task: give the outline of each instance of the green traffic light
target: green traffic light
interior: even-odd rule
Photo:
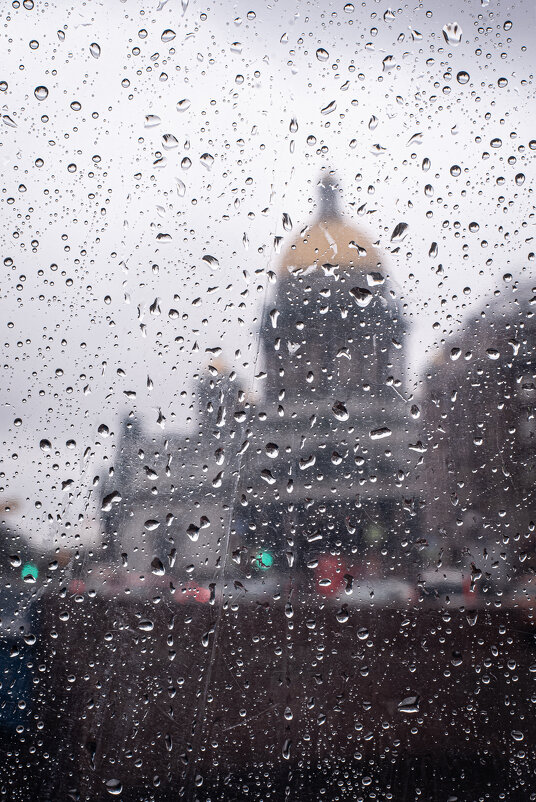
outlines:
[[[21,570],[21,575],[22,579],[26,582],[31,583],[36,581],[39,573],[38,568],[35,564],[31,563],[26,563]]]
[[[274,560],[273,556],[270,552],[263,551],[258,559],[259,567],[263,570],[267,570],[272,567]]]

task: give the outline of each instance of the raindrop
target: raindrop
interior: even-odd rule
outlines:
[[[329,56],[329,55],[328,51],[321,47],[316,50],[316,57],[318,61],[324,62],[328,60]]]
[[[101,48],[99,44],[94,42],[92,43],[91,43],[89,47],[90,53],[95,59],[99,58],[101,54]]]
[[[202,258],[203,262],[204,261],[214,269],[217,269],[219,266],[219,262],[217,258],[208,254],[205,254]]]
[[[384,426],[370,431],[369,435],[372,440],[383,439],[391,436],[392,432],[388,427]]]
[[[370,119],[368,124],[368,128],[371,130],[375,130],[378,124],[378,120],[376,116],[372,115]]]
[[[437,242],[432,242],[432,243],[429,250],[429,254],[428,254],[431,258],[435,258],[438,254],[438,246]]]
[[[266,454],[271,458],[274,459],[278,456],[279,450],[277,444],[273,443],[267,443],[265,447]]]
[[[354,287],[349,290],[349,291],[359,307],[364,308],[368,306],[373,299],[373,295],[371,291],[366,288]]]
[[[364,641],[368,639],[369,635],[369,630],[365,627],[359,627],[357,631],[357,636],[359,640]]]
[[[520,186],[524,183],[525,179],[525,175],[522,173],[518,173],[515,177],[515,181],[516,185]]]
[[[172,134],[164,134],[162,138],[162,145],[164,149],[169,150],[176,148],[179,144],[177,138]]]
[[[345,405],[340,401],[336,401],[332,406],[332,410],[335,417],[336,418],[341,421],[345,421],[349,419],[349,414],[347,409]]]
[[[113,504],[119,503],[122,499],[122,497],[118,491],[115,490],[105,496],[102,501],[101,510],[107,512],[111,510]]]
[[[165,572],[164,566],[159,558],[155,557],[151,563],[151,570],[154,575],[159,576],[164,576]]]
[[[457,45],[461,42],[462,36],[462,30],[458,23],[454,22],[445,25],[442,30],[443,35],[445,40],[448,44]]]
[[[403,699],[398,705],[398,710],[403,713],[412,714],[419,712],[419,696],[410,696]]]
[[[46,453],[50,452],[52,447],[50,441],[47,439],[42,439],[40,442],[40,449],[45,453]]]
[[[423,137],[423,133],[421,132],[417,132],[409,139],[407,145],[417,145],[422,144]]]
[[[394,56],[392,55],[387,55],[382,61],[382,63],[383,71],[386,72],[392,69],[395,65]]]
[[[138,624],[138,628],[142,631],[148,632],[153,630],[154,628],[154,623],[150,620],[143,620]]]
[[[298,123],[296,118],[292,118],[289,127],[289,131],[292,133],[296,133],[298,130]]]
[[[480,227],[478,223],[473,221],[474,222],[469,223],[469,225],[468,227],[470,232],[473,233],[474,233],[478,232]]]
[[[344,7],[344,11],[347,13],[353,13],[354,9],[354,5],[351,3],[346,3]]]
[[[457,80],[459,84],[466,84],[470,80],[470,76],[468,72],[464,71],[459,71],[457,74]]]
[[[283,227],[285,231],[291,231],[292,229],[292,222],[290,217],[286,212],[282,214],[282,219]]]
[[[70,105],[70,108],[75,111],[80,111],[82,107],[81,108],[81,103],[77,101],[72,101]]]
[[[161,36],[161,41],[165,43],[172,41],[176,36],[176,33],[171,29],[167,29],[165,30],[164,30]]]
[[[499,87],[499,88],[503,88],[507,86],[508,84],[508,79],[504,77],[502,77],[498,79],[497,83]]]
[[[122,791],[122,786],[121,782],[117,779],[111,779],[106,782],[106,789],[110,795],[120,795]]]
[[[158,116],[153,114],[146,114],[145,117],[144,128],[151,128],[160,125],[162,119]]]
[[[336,109],[337,105],[335,100],[333,100],[320,110],[323,115],[326,115],[332,112]]]
[[[45,100],[48,96],[49,92],[46,86],[39,86],[35,88],[34,93],[35,97],[40,101],[41,101]]]
[[[400,222],[402,223],[397,224],[391,235],[391,242],[397,242],[403,240],[406,234],[408,228],[408,224],[404,222]]]
[[[214,158],[211,154],[207,153],[203,153],[200,158],[201,164],[209,170],[210,170],[214,162]]]
[[[191,100],[185,98],[177,102],[177,111],[182,112],[186,111],[190,108],[191,104]]]
[[[154,519],[150,519],[146,521],[145,521],[144,525],[145,529],[149,531],[153,531],[157,529],[160,525],[159,521]]]
[[[452,165],[450,169],[450,174],[454,177],[458,177],[461,173],[461,169],[459,165]]]

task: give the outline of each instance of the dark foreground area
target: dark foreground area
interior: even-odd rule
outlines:
[[[42,597],[35,612],[36,643],[26,634],[18,648],[13,644],[4,668],[0,797],[15,800],[105,800],[112,796],[135,802],[175,800],[417,800],[536,800],[534,751],[536,724],[531,713],[536,662],[535,640],[529,619],[518,610],[484,606],[471,611],[418,604],[344,607],[330,599],[283,595],[270,603],[238,596],[224,601],[222,606],[155,596],[132,599],[69,593],[52,598]]]

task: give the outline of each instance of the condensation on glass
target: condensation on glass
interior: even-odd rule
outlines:
[[[375,2],[213,3],[161,0],[84,4],[15,0],[2,7],[3,58],[1,72],[3,382],[0,392],[2,580],[0,592],[0,797],[12,800],[230,800],[535,800],[535,463],[534,78],[535,12],[531,1],[475,0],[395,6]]]

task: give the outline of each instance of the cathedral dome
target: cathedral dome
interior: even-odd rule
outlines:
[[[369,236],[343,218],[338,208],[338,187],[332,179],[323,179],[320,184],[319,210],[315,220],[301,231],[298,237],[285,249],[280,264],[280,270],[284,273],[298,274],[310,271],[327,264],[347,270],[360,272],[377,268],[380,261],[379,253]]]

